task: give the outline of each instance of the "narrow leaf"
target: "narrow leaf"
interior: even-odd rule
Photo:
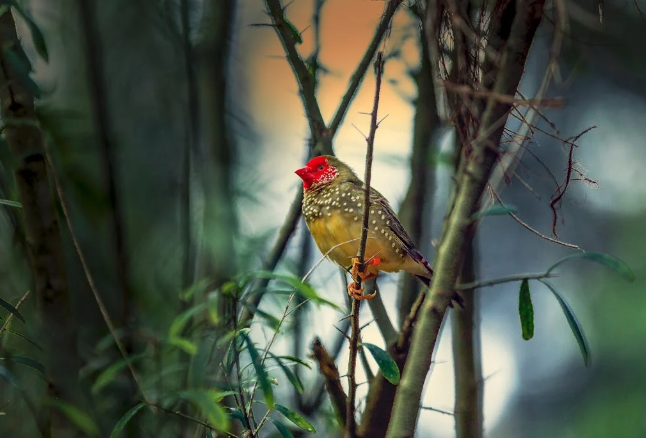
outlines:
[[[612,269],[627,281],[632,282],[635,280],[635,275],[631,269],[626,263],[619,259],[610,255],[602,253],[598,253],[578,252],[580,253],[573,254],[562,259],[549,268],[545,273],[548,274],[562,264],[570,260],[582,258],[597,262],[606,266]]]
[[[570,306],[565,300],[557,291],[551,283],[543,280],[539,280],[553,293],[562,309],[567,321],[581,351],[585,365],[589,366],[591,362],[590,351],[586,338],[580,324]]]
[[[0,199],[0,205],[4,205],[17,208],[22,208],[22,204],[20,202],[2,199]]]
[[[135,406],[126,412],[119,420],[114,427],[110,435],[110,438],[117,438],[123,430],[127,424],[146,404],[144,403],[140,403]]]
[[[216,403],[215,399],[208,391],[198,390],[189,390],[187,391],[182,391],[179,395],[181,398],[190,402],[207,418],[211,426],[219,430],[228,430],[228,417],[222,408]]]
[[[270,418],[270,420],[274,425],[283,438],[294,438],[294,436],[288,428],[284,424],[279,421]]]
[[[188,339],[177,336],[175,337],[171,337],[168,341],[169,344],[178,348],[190,355],[195,356],[198,351],[198,346],[194,343]]]
[[[40,89],[36,84],[31,77],[32,66],[31,65],[21,49],[16,49],[15,44],[9,46],[4,48],[5,56],[7,61],[16,72],[22,82],[29,90],[35,98],[41,98],[41,93]]]
[[[99,436],[99,430],[96,424],[89,414],[82,410],[72,405],[56,400],[51,400],[47,403],[58,409],[73,423],[82,431],[87,435],[94,436]]]
[[[284,373],[287,378],[297,391],[302,394],[304,390],[303,385],[301,381],[298,376],[281,361],[279,357],[277,357],[271,353],[269,353],[272,358],[276,360],[277,363]]]
[[[18,356],[12,356],[8,357],[4,357],[0,358],[0,360],[12,361],[29,367],[37,371],[44,376],[45,372],[44,366],[39,362],[35,360],[26,357]]]
[[[311,433],[316,433],[315,427],[299,414],[288,408],[277,403],[274,407],[290,421],[295,425],[301,429]]]
[[[534,311],[530,293],[528,279],[523,279],[519,291],[519,314],[522,333],[523,340],[531,340],[534,334]]]
[[[95,394],[115,380],[119,372],[125,368],[130,364],[146,356],[146,354],[140,354],[131,356],[127,359],[123,359],[116,362],[112,364],[103,371],[97,378],[94,384],[91,389],[91,393]]]
[[[308,369],[312,369],[311,365],[305,361],[299,358],[293,356],[283,355],[281,356],[274,356],[281,359],[293,362],[304,366],[308,368]]]
[[[35,49],[38,53],[45,61],[49,61],[49,56],[47,48],[44,37],[42,33],[39,28],[34,21],[30,13],[25,9],[22,6],[18,1],[13,0],[8,2],[16,9],[26,22],[31,34]]]
[[[302,44],[303,42],[302,38],[299,31],[298,30],[286,17],[283,17],[285,23],[289,29],[295,44]]]
[[[388,353],[376,345],[368,343],[362,343],[363,347],[367,348],[376,362],[382,374],[391,384],[396,385],[399,383],[400,377],[400,371],[396,363]]]
[[[517,212],[517,208],[513,206],[502,206],[498,205],[485,210],[481,210],[472,215],[471,219],[474,220],[487,216],[502,216]]]
[[[274,405],[274,399],[272,386],[259,354],[250,338],[247,334],[243,334],[246,341],[251,359],[256,372],[258,381],[263,392],[267,406],[272,409]]]
[[[25,320],[18,310],[12,305],[6,301],[1,298],[0,299],[0,306],[3,307],[24,323],[25,323]]]

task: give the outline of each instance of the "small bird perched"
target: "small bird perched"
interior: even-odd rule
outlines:
[[[385,198],[371,186],[369,196],[369,228],[365,254],[366,266],[364,272],[358,271],[359,261],[357,257],[362,229],[362,215],[364,210],[365,186],[349,166],[332,156],[315,157],[304,167],[294,172],[303,180],[304,196],[302,210],[306,223],[320,251],[342,267],[352,266],[352,275],[354,279],[358,275],[363,281],[376,277],[380,271],[393,272],[403,270],[416,276],[428,286],[433,274],[431,266],[418,251]],[[348,294],[356,299],[368,299],[374,297],[362,295],[363,289],[357,290],[353,281],[348,287]]]

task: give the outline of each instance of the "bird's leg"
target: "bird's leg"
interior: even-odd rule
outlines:
[[[377,276],[377,274],[367,272],[367,270],[362,272],[359,268],[361,264],[358,258],[354,257],[352,260],[351,276],[353,281],[348,286],[348,294],[355,299],[360,300],[373,298],[376,294],[376,293],[364,296],[363,293],[363,288],[356,289],[354,280],[358,277],[364,282]],[[378,266],[382,261],[377,257],[372,257],[364,268],[365,270],[369,266]]]

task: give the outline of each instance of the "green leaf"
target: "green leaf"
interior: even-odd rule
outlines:
[[[269,279],[285,283],[293,288],[302,296],[316,303],[330,306],[341,312],[346,312],[343,308],[332,302],[318,295],[311,285],[302,282],[300,278],[293,276],[266,271],[254,271],[245,275],[256,278]]]
[[[311,365],[305,361],[299,358],[292,356],[287,355],[283,355],[281,356],[273,356],[275,357],[289,361],[302,365],[308,368],[308,369],[312,369]]]
[[[17,74],[22,82],[29,90],[35,98],[41,98],[41,93],[40,89],[33,80],[30,75],[32,69],[31,65],[23,52],[21,48],[16,48],[16,43],[12,43],[12,44],[4,48],[5,56],[8,62]]]
[[[12,0],[8,1],[19,13],[22,16],[29,28],[34,45],[35,48],[38,53],[45,61],[49,61],[49,57],[47,48],[43,34],[35,23],[31,15],[28,11],[23,8],[19,1]]]
[[[181,313],[176,317],[173,320],[169,329],[169,337],[173,338],[174,337],[180,335],[184,329],[186,325],[191,319],[195,315],[203,311],[208,307],[209,303],[201,303]]]
[[[190,355],[195,356],[198,351],[198,346],[193,342],[188,339],[177,336],[178,337],[171,337],[168,341],[169,344],[178,348]]]
[[[382,374],[391,384],[396,385],[399,383],[400,377],[400,371],[396,363],[388,353],[376,345],[368,343],[362,343],[363,347],[367,348],[376,362]]]
[[[590,365],[591,362],[590,351],[586,338],[580,324],[571,308],[564,298],[560,295],[552,284],[542,279],[540,280],[554,295],[562,309],[568,323],[576,340],[584,360],[586,367]]]
[[[35,360],[26,357],[18,356],[12,356],[8,357],[4,357],[0,358],[0,360],[4,360],[19,363],[29,367],[37,371],[44,376],[45,374],[45,369],[43,365],[39,362]]]
[[[1,298],[0,299],[0,306],[3,307],[24,323],[25,323],[25,319],[15,307],[6,301]]]
[[[517,208],[513,206],[502,206],[498,205],[485,210],[481,210],[472,215],[471,219],[474,220],[487,216],[502,216],[512,214],[517,212]]]
[[[22,208],[22,204],[20,202],[7,200],[3,199],[0,199],[0,205],[6,205],[12,207],[18,208]]]
[[[227,408],[228,412],[227,416],[228,415],[230,419],[236,419],[240,421],[243,427],[248,427],[247,424],[244,414],[238,409],[234,408]]]
[[[275,404],[275,408],[290,421],[295,425],[301,429],[311,433],[316,433],[315,428],[304,418],[299,414],[284,406],[279,404]]]
[[[82,410],[70,404],[64,403],[58,400],[50,399],[47,403],[58,409],[73,423],[82,431],[87,435],[95,436],[99,436],[99,430],[96,424],[89,414]]]
[[[294,436],[288,428],[284,424],[279,421],[270,418],[270,420],[274,425],[281,435],[282,437],[287,438],[294,438]]]
[[[219,430],[228,430],[229,425],[227,416],[223,409],[216,403],[215,398],[209,391],[201,390],[189,390],[180,392],[179,397],[192,403],[207,419],[211,426]]]
[[[523,279],[519,291],[519,314],[522,333],[523,340],[531,340],[534,334],[534,311],[530,293],[528,279]]]
[[[274,405],[274,399],[272,386],[270,380],[262,362],[259,354],[250,338],[247,334],[242,334],[246,341],[250,357],[251,357],[252,363],[256,372],[259,384],[264,393],[265,401],[270,410]]]
[[[301,381],[298,376],[281,361],[280,358],[271,353],[268,354],[277,362],[279,366],[282,370],[287,378],[297,391],[302,394],[304,390],[303,385]]]
[[[123,430],[127,424],[146,404],[144,403],[140,403],[135,406],[129,410],[122,416],[114,427],[110,435],[110,438],[117,438]]]
[[[606,266],[612,269],[627,281],[632,282],[635,280],[635,275],[629,266],[621,260],[608,254],[600,253],[578,252],[580,253],[573,254],[562,259],[549,268],[545,273],[548,274],[562,264],[570,260],[582,258],[597,262]]]
[[[141,354],[131,356],[127,359],[123,359],[116,362],[111,365],[104,370],[97,378],[94,384],[91,389],[92,394],[96,394],[102,389],[114,381],[118,373],[125,368],[130,364],[142,358],[148,356],[143,353]]]

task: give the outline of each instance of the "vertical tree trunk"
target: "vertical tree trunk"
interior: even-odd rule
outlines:
[[[48,396],[67,403],[76,403],[80,401],[78,386],[79,363],[76,348],[76,331],[71,312],[70,300],[65,263],[55,205],[55,198],[48,180],[44,137],[38,125],[35,111],[34,98],[28,84],[29,79],[24,72],[18,71],[15,59],[28,62],[18,40],[12,13],[6,12],[0,16],[0,45],[3,49],[0,53],[0,104],[7,142],[18,163],[15,176],[23,211],[27,244],[33,276],[35,294],[41,327],[41,336],[48,387]],[[40,431],[46,436],[76,436],[66,419],[57,411],[46,413]],[[11,58],[6,55],[10,52],[14,54]]]

